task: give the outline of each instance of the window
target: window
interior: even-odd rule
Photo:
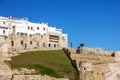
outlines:
[[[15,32],[15,26],[16,25],[12,26],[13,32],[14,34]]]
[[[99,73],[96,74],[99,75]]]
[[[37,27],[37,30],[39,30],[39,27]]]
[[[23,34],[25,33],[20,33],[21,36],[25,35]]]
[[[41,38],[43,38],[43,35],[41,35]]]
[[[23,45],[23,40],[21,40],[21,45]]]
[[[3,34],[5,34],[5,30],[3,30]]]
[[[11,41],[11,46],[14,46],[14,41]]]
[[[17,35],[19,35],[19,32],[17,32]]]
[[[28,25],[28,30],[30,30],[30,27]]]
[[[56,44],[54,44],[54,49],[56,46]]]
[[[49,42],[48,47],[51,47],[51,44]]]
[[[30,41],[30,45],[32,45],[32,41]]]
[[[27,46],[26,42],[25,45],[25,51],[27,47]]]
[[[45,31],[45,28],[42,29]]]
[[[5,24],[5,21],[2,23]]]
[[[104,75],[104,73],[101,74]]]
[[[86,70],[86,68],[83,69]]]
[[[49,35],[49,39],[52,40],[59,40],[59,36],[51,35]]]
[[[32,34],[30,34],[30,37],[32,37]]]

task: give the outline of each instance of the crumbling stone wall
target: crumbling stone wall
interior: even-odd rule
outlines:
[[[41,76],[43,75],[13,75],[13,76],[12,80],[70,80],[67,78],[55,78],[45,75]]]

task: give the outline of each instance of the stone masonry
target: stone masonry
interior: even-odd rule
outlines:
[[[119,60],[118,57],[119,57],[118,55],[116,60],[116,57],[111,57],[111,55],[110,57],[111,53],[107,54],[108,55],[104,54],[104,51],[98,54],[96,52],[92,53],[92,49],[90,52],[89,49],[81,50],[83,51],[82,54],[78,54],[76,53],[76,49],[74,48],[70,48],[66,50],[68,53],[71,60],[75,61],[77,69],[75,70],[78,70],[80,76],[80,80],[119,80],[120,78],[119,79],[120,74],[120,70],[119,72],[120,66]]]

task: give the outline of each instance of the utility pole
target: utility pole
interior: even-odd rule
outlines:
[[[73,47],[73,45],[71,41],[70,46],[72,49]]]

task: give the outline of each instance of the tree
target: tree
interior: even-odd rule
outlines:
[[[81,51],[80,49],[81,53],[82,55],[82,48],[84,47],[84,43],[81,43],[80,45]]]

